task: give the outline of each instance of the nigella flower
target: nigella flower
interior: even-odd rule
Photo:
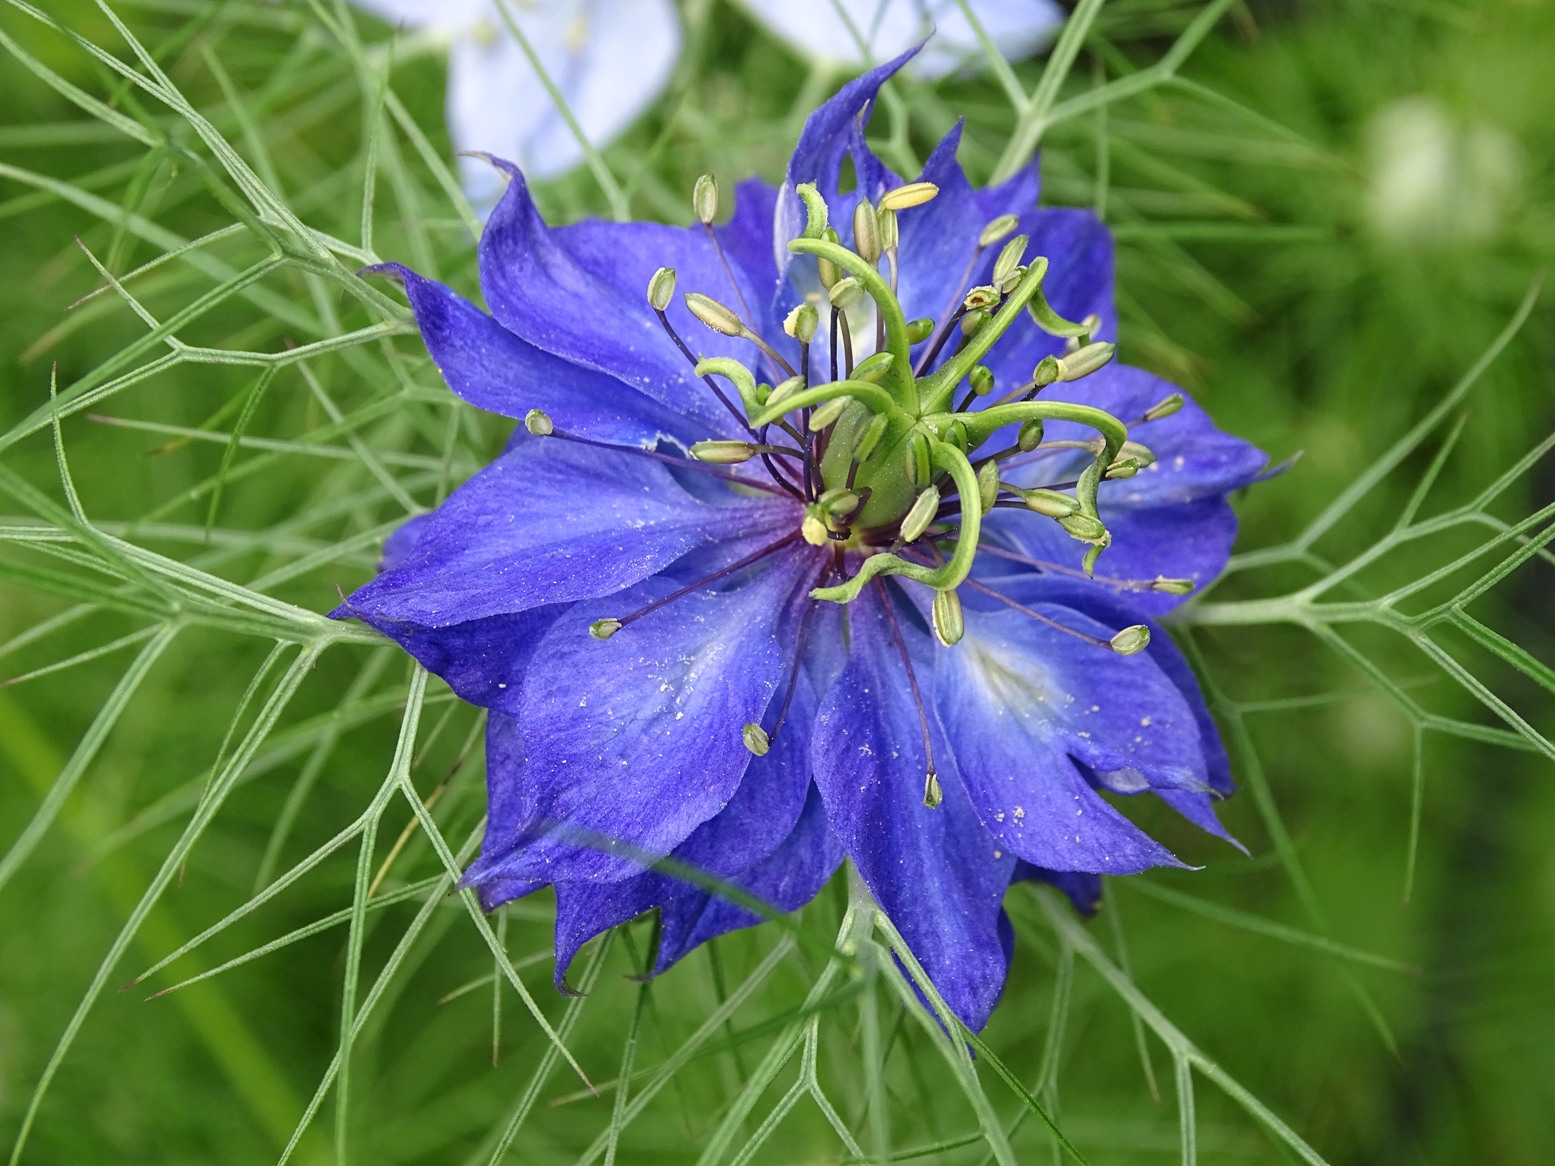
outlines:
[[[488,832],[466,879],[489,908],[550,883],[557,891],[557,981],[587,938],[654,907],[660,911],[659,971],[705,940],[760,917],[654,860],[694,867],[786,912],[810,900],[846,856],[961,1018],[979,1028],[999,996],[1011,954],[1002,898],[1013,879],[1048,878],[1088,907],[1100,876],[1181,863],[1102,796],[1150,793],[1218,835],[1212,800],[1230,790],[1225,757],[1189,669],[1152,621],[1223,567],[1236,526],[1224,495],[1258,475],[1263,455],[1217,430],[1196,405],[1147,372],[1114,364],[1110,235],[1087,211],[1036,209],[1036,172],[974,191],[955,160],[959,126],[935,149],[919,179],[906,184],[868,150],[862,131],[877,90],[906,55],[852,82],[809,118],[780,189],[744,182],[730,221],[716,226],[715,185],[698,183],[694,227],[588,221],[555,229],[543,222],[516,167],[480,243],[481,286],[491,317],[446,287],[398,266],[428,349],[451,388],[473,405],[526,420],[501,458],[391,540],[383,572],[338,609],[390,635],[467,700],[488,709]],[[850,155],[854,188],[839,185]]]
[[[510,33],[498,0],[351,0],[354,4],[391,22],[446,38],[449,46],[447,119],[455,150],[495,153],[514,160],[531,175],[545,178],[570,170],[584,159],[583,148],[517,40]],[[667,85],[680,51],[681,29],[673,0],[506,0],[507,15],[521,30],[585,136],[594,145],[600,147],[623,131],[655,100]],[[479,203],[487,202],[501,191],[500,177],[478,160],[460,157],[461,172],[468,194]]]
[[[846,66],[863,65],[898,55],[933,31],[934,35],[912,64],[916,72],[933,79],[986,60],[983,45],[959,0],[738,0],[748,13],[805,56]],[[1002,54],[1013,61],[1028,57],[1046,45],[1063,21],[1063,10],[1052,0],[970,0],[966,7]]]

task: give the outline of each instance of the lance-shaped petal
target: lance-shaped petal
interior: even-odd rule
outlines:
[[[771,308],[771,266],[747,274],[739,260],[755,250],[747,243],[719,252],[702,227],[680,228],[657,224],[590,221],[551,229],[539,214],[522,174],[508,162],[495,162],[512,178],[483,235],[479,253],[482,290],[494,315],[506,328],[538,347],[579,365],[615,376],[661,404],[698,423],[704,437],[740,437],[744,432],[693,370],[694,366],[664,329],[645,297],[650,280],[660,267],[675,268],[679,286],[714,295],[749,317],[755,331],[772,336],[780,331],[767,314]],[[750,341],[709,332],[675,296],[665,310],[670,323],[698,358],[727,356],[750,363],[761,353]],[[719,233],[743,236],[751,229],[749,218],[739,216]]]
[[[615,377],[555,357],[518,337],[457,293],[398,264],[384,264],[367,270],[401,278],[427,350],[447,384],[459,397],[484,410],[519,419],[535,408],[547,413],[557,427],[595,440],[652,447],[665,437],[686,445],[701,435],[701,430],[688,425],[686,416],[638,392]]]
[[[852,654],[837,683],[821,701],[812,754],[813,771],[832,825],[873,895],[958,1016],[974,1030],[982,1026],[1000,995],[1008,961],[999,933],[1000,904],[1016,858],[985,830],[940,737],[939,779],[944,797],[934,810],[924,807],[924,779],[928,768],[917,710],[891,635],[891,623],[876,596],[867,593],[852,605]],[[927,660],[917,664],[927,675]]]
[[[1180,862],[1115,810],[1089,784],[1074,762],[1104,774],[1138,775],[1140,788],[1208,788],[1197,722],[1176,687],[1147,655],[1120,656],[1017,611],[967,613],[966,634],[956,650],[936,655],[935,706],[955,753],[957,765],[988,830],[1023,860],[1050,869],[1122,874]],[[1115,630],[1062,606],[1033,606],[1040,615],[1105,642]]]
[[[492,878],[558,881],[629,878],[670,852],[730,802],[752,758],[741,737],[744,724],[761,720],[785,663],[778,638],[786,609],[810,566],[790,560],[758,573],[745,586],[690,594],[625,627],[604,643],[588,635],[594,604],[580,604],[558,620],[535,651],[517,708],[526,759],[516,782],[525,790],[519,823],[493,823],[493,828],[516,840],[505,852],[483,855],[466,877],[473,886]],[[623,612],[661,598],[671,590],[668,580],[654,580],[613,598]]]
[[[699,501],[677,485],[665,466],[649,459],[583,447],[548,437],[519,444],[454,493],[431,517],[400,564],[360,589],[334,614],[361,619],[386,632],[401,622],[437,627],[615,592],[663,569],[685,553],[735,531],[762,526],[762,503],[718,507]]]

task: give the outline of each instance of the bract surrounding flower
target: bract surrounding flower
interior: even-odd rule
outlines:
[[[584,150],[505,21],[496,0],[351,0],[354,4],[387,20],[440,35],[449,41],[447,119],[456,150],[490,153],[512,159],[537,178],[561,174],[584,160]],[[508,0],[508,15],[523,33],[587,139],[598,148],[619,134],[660,95],[670,78],[680,50],[682,29],[672,0],[635,0],[625,4],[607,0]],[[460,158],[461,172],[469,195],[478,202],[488,202],[501,191],[501,179],[482,160]]]
[[[895,56],[934,33],[912,65],[917,72],[929,78],[939,77],[985,60],[985,50],[958,0],[740,0],[742,7],[784,41],[809,58],[846,67],[864,66]],[[1016,60],[1028,57],[1046,45],[1064,19],[1063,10],[1052,0],[970,0],[968,6],[979,24],[1005,58]]]
[[[1231,789],[1225,757],[1190,670],[1152,621],[1223,568],[1236,525],[1224,496],[1257,476],[1264,456],[1216,429],[1193,402],[1146,372],[1113,364],[1112,244],[1104,226],[1086,211],[1036,208],[1036,172],[975,191],[956,162],[957,126],[907,184],[869,151],[862,132],[879,87],[905,56],[854,81],[809,118],[780,189],[746,181],[728,222],[712,226],[716,189],[699,183],[694,227],[588,221],[554,229],[541,220],[517,167],[480,243],[481,286],[491,317],[444,286],[398,266],[428,349],[451,388],[471,404],[525,421],[506,453],[387,547],[385,570],[337,609],[391,636],[468,700],[488,709],[489,822],[481,853],[465,877],[489,908],[549,883],[557,890],[557,984],[585,940],[652,907],[661,913],[660,971],[706,939],[761,917],[682,873],[689,866],[786,912],[810,900],[846,855],[961,1019],[979,1028],[999,997],[1012,951],[1001,900],[1013,879],[1046,878],[1089,908],[1101,876],[1181,863],[1103,796],[1151,793],[1209,832],[1223,835],[1211,802]],[[855,188],[838,185],[848,155]]]

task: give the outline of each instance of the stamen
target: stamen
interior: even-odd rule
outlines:
[[[596,638],[606,639],[628,625],[676,600],[729,576],[761,560],[795,541],[800,536],[795,531],[724,567],[622,617],[612,617],[595,621],[594,626],[610,625],[608,636],[596,634]]]
[[[883,582],[877,580],[875,584],[880,601],[891,627],[892,639],[904,666],[908,679],[920,728],[926,761],[924,805],[932,809],[938,805],[942,797],[934,756],[932,737],[926,710],[916,675],[892,605],[891,598]]]
[[[747,432],[755,438],[756,432],[749,424],[743,413],[736,407],[723,390],[710,376],[701,376],[704,382]],[[669,320],[665,311],[655,306],[654,310],[663,328],[694,369],[701,363],[684,342]]]
[[[1152,580],[1128,579],[1100,575],[1088,577],[1082,570],[1059,563],[1029,557],[985,542],[980,548],[980,552],[999,558],[1019,563],[1041,571],[1061,574],[1082,579],[1090,578],[1094,582],[1119,590],[1130,591],[1159,591],[1171,594],[1186,594],[1192,591],[1193,585],[1191,580],[1175,579],[1159,576]]]
[[[790,495],[797,496],[793,486],[781,479],[777,479],[775,485],[741,476],[692,459],[663,453],[639,447],[604,442],[579,436],[553,427],[546,436],[578,444],[640,456],[665,463],[680,469],[690,470],[754,489],[780,496]]]
[[[768,742],[775,740],[786,722],[795,694],[812,622],[819,605],[812,600],[805,604],[791,659],[790,674],[784,697],[774,726],[767,734]],[[832,569],[829,565],[825,574],[829,576]]]
[[[970,578],[965,581],[965,585],[1000,602],[1021,613],[1043,624],[1072,637],[1108,650],[1117,650],[1112,641],[1100,638],[1075,629],[1032,609],[980,582]]]

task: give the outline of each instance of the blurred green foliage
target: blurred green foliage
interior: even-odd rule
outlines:
[[[344,924],[150,1004],[142,998],[351,906],[362,883],[353,842],[144,985],[114,992],[357,820],[389,772],[409,687],[404,660],[360,636],[311,659],[312,626],[220,596],[170,638],[158,636],[157,580],[21,537],[52,522],[20,484],[67,503],[47,424],[0,451],[0,675],[19,678],[134,635],[110,652],[0,689],[0,847],[20,837],[62,772],[80,776],[51,826],[0,886],[0,1140],[9,1146],[56,1044],[105,954],[210,788],[231,790],[116,963],[41,1103],[24,1162],[262,1162],[278,1156],[338,1048],[343,992],[361,1001],[386,963],[394,972],[354,1047],[345,1118],[326,1106],[293,1160],[327,1162],[343,1136],[360,1162],[483,1162],[543,1069],[509,1161],[571,1162],[590,1146],[623,1162],[689,1162],[722,1127],[733,1159],[794,1079],[788,1068],[741,1124],[725,1117],[785,1024],[812,1036],[815,1079],[865,1145],[952,1163],[992,1160],[932,1032],[866,975],[809,1021],[795,1011],[816,979],[845,904],[840,885],[801,915],[802,945],[774,925],[720,940],[646,990],[628,979],[651,939],[646,920],[595,946],[586,1008],[551,991],[545,897],[509,907],[492,926],[541,1009],[601,1093],[558,1062],[458,899],[425,896],[444,867],[400,800],[383,811],[366,873],[391,900],[349,935]],[[1146,813],[1147,826],[1202,869],[1117,881],[1088,933],[1186,1036],[1332,1162],[1545,1163],[1554,1144],[1555,1019],[1547,979],[1555,960],[1555,782],[1532,740],[1554,728],[1548,682],[1453,629],[1440,641],[1535,734],[1518,737],[1401,635],[1365,622],[1316,634],[1276,617],[1188,626],[1246,790],[1224,808],[1249,857]],[[1231,8],[1171,79],[1050,126],[1042,139],[1046,201],[1097,207],[1118,233],[1123,356],[1187,385],[1227,428],[1298,464],[1243,499],[1245,549],[1286,544],[1451,389],[1498,335],[1555,254],[1555,6],[1530,0],[1249,0]],[[64,418],[59,431],[83,510],[102,532],[308,612],[323,612],[371,570],[381,538],[412,507],[428,507],[502,445],[502,424],[451,401],[387,290],[351,290],[349,256],[307,267],[305,246],[177,327],[183,345],[268,354],[377,326],[360,344],[273,365],[177,362]],[[188,120],[128,83],[71,36],[136,61],[104,10],[55,0],[52,30],[16,4],[0,9],[0,264],[0,432],[37,416],[51,391],[120,376],[167,353],[98,268],[163,323],[268,254],[252,212]],[[390,30],[339,5],[139,0],[115,8],[190,102],[307,226],[476,292],[471,227],[406,129],[418,125],[443,158],[441,61],[428,51],[389,54]],[[1142,1067],[1134,1017],[1025,889],[1010,896],[1019,942],[1011,985],[984,1038],[1092,1163],[1297,1161],[1205,1079],[1185,1120],[1172,1100],[1172,1061],[1153,1040]],[[687,0],[688,49],[670,94],[604,157],[640,216],[686,222],[695,175],[778,177],[804,114],[841,79],[811,72],[721,0]],[[1306,564],[1253,558],[1210,597],[1209,608],[1281,596],[1381,541],[1454,425],[1463,425],[1422,513],[1462,504],[1555,429],[1555,341],[1547,292],[1460,409],[1338,521]],[[996,80],[893,84],[875,120],[881,151],[905,171],[962,115],[972,176],[987,179],[1022,125]],[[406,771],[454,849],[475,836],[483,809],[476,715],[432,683]],[[1061,97],[1067,103],[1160,61],[1202,6],[1170,0],[1103,4]],[[1394,546],[1335,596],[1358,601],[1420,577],[1555,498],[1547,458],[1516,476],[1480,525]],[[1552,660],[1552,563],[1536,554],[1473,608],[1537,660]],[[752,1161],[852,1161],[821,1109],[806,1100]],[[599,186],[582,170],[539,192],[554,222],[606,211]],[[44,82],[41,68],[147,134],[137,142]],[[1019,1162],[1047,1160],[1051,1138],[1029,1119],[1010,1138]],[[1023,1112],[983,1056],[978,1072],[1001,1121]],[[644,1110],[624,1127],[615,1082],[624,1069]],[[298,695],[264,733],[262,709],[289,684]],[[119,690],[129,699],[101,742],[93,726]],[[376,201],[363,239],[364,164],[372,158]],[[154,262],[179,242],[225,231],[182,259]],[[1445,582],[1461,588],[1491,565],[1480,561]],[[1043,65],[1013,66],[1028,93]]]

